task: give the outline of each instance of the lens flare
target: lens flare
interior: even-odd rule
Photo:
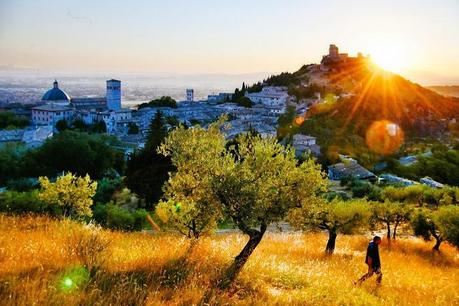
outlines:
[[[58,280],[58,287],[61,292],[68,293],[78,289],[89,281],[89,273],[86,268],[79,266],[81,267],[75,267],[68,270],[61,275]]]
[[[306,119],[302,116],[297,116],[294,120],[294,124],[297,126],[301,126],[305,120]]]
[[[384,155],[388,155],[392,154],[398,150],[402,144],[404,140],[404,135],[403,131],[400,126],[395,123],[391,122],[387,120],[381,120],[373,122],[366,132],[366,143],[369,148],[376,153]]]

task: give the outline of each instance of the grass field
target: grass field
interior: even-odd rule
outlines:
[[[204,238],[187,254],[189,243],[186,239],[170,234],[125,233],[102,230],[69,221],[55,221],[42,217],[8,217],[0,214],[0,300],[3,305],[190,305],[198,303],[211,282],[219,275],[246,242],[246,237],[238,234],[222,234]],[[432,243],[410,238],[400,239],[389,246],[384,240],[380,248],[384,275],[382,285],[377,287],[374,277],[358,288],[352,283],[365,272],[364,257],[369,237],[359,236],[338,236],[336,253],[330,257],[323,254],[327,236],[323,234],[268,233],[254,253],[231,289],[227,292],[217,296],[213,303],[222,305],[459,305],[459,251],[446,244],[442,245],[440,255],[431,252]]]

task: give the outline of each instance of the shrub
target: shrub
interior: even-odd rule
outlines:
[[[74,232],[69,238],[68,244],[70,253],[75,254],[79,261],[83,264],[86,269],[92,273],[103,265],[107,256],[102,256],[107,250],[110,242],[100,234],[100,228],[98,228],[92,224],[88,224],[83,230]]]
[[[101,223],[107,227],[112,229],[130,231],[138,231],[142,230],[146,219],[147,211],[143,209],[132,211],[127,210],[113,204],[107,204],[105,208],[107,212],[104,212],[102,207],[98,206],[97,210],[98,218],[103,217],[106,213],[106,221]]]
[[[24,192],[9,191],[2,194],[0,200],[0,211],[4,212],[20,214],[23,213],[42,213],[47,212],[47,205],[42,201],[38,197],[38,191]]]
[[[58,177],[55,183],[51,183],[47,177],[40,177],[39,180],[41,187],[39,194],[38,193],[39,198],[47,203],[61,208],[65,216],[91,216],[92,212],[90,208],[93,203],[92,197],[95,195],[97,187],[97,182],[93,182],[88,175],[81,177],[76,176],[69,172],[65,175]]]
[[[94,203],[105,203],[109,202],[112,198],[112,197],[116,190],[120,188],[122,181],[121,183],[121,178],[117,177],[119,178],[114,178],[112,179],[108,178],[104,178],[98,182],[96,193],[93,198]]]

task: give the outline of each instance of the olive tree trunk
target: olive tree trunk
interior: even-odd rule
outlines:
[[[439,249],[441,244],[443,240],[440,234],[439,236],[437,233],[433,233],[433,237],[435,238],[436,242],[433,248],[434,251],[440,251]]]
[[[329,230],[329,236],[326,247],[325,252],[328,254],[333,254],[335,248],[336,242],[337,233],[336,230]]]
[[[390,242],[391,237],[391,233],[390,222],[386,222],[387,228],[387,238]]]
[[[222,279],[218,284],[218,289],[223,290],[228,288],[236,278],[248,260],[250,256],[261,241],[266,229],[263,229],[259,231],[255,231],[251,234],[249,239],[247,243],[240,253],[236,256],[233,262],[226,271]]]
[[[222,291],[228,289],[234,281],[248,260],[250,256],[261,241],[266,230],[266,225],[262,225],[259,231],[251,229],[242,231],[250,236],[248,241],[242,250],[235,258],[232,264],[228,267],[220,280],[216,281],[206,293],[198,305],[208,305],[212,304],[212,299],[214,298],[216,291]]]
[[[399,224],[397,221],[394,226],[392,238],[393,238],[395,241],[396,237],[397,228]]]

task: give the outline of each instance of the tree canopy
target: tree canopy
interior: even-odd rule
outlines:
[[[218,283],[218,288],[226,288],[236,277],[262,238],[269,224],[282,220],[290,209],[299,205],[307,206],[320,190],[325,190],[326,180],[318,165],[312,160],[308,160],[298,165],[294,155],[294,151],[279,144],[272,138],[265,138],[251,134],[239,136],[236,143],[227,148],[224,135],[220,131],[224,122],[220,120],[210,125],[207,130],[199,127],[188,129],[181,127],[173,131],[160,148],[160,152],[170,157],[177,170],[168,182],[165,195],[166,199],[158,206],[157,211],[163,220],[170,222],[183,233],[188,236],[197,238],[203,233],[213,230],[218,219],[222,216],[232,220],[243,233],[249,236],[249,241]]]
[[[143,103],[138,106],[138,110],[139,109],[147,107],[166,107],[177,108],[177,104],[176,100],[175,100],[169,96],[162,96],[162,97],[152,100],[146,103]]]
[[[8,112],[0,112],[0,130],[7,128],[8,129],[12,129],[23,128],[29,125],[29,119],[26,119],[28,118],[22,116],[18,116],[11,112],[6,111]]]
[[[167,134],[167,131],[162,113],[158,111],[155,115],[150,124],[149,131],[147,137],[146,143],[144,148],[133,153],[128,157],[124,181],[127,187],[147,201],[147,208],[153,208],[163,195],[162,187],[169,177],[169,172],[174,171],[170,158],[162,155],[157,152],[157,148],[164,140]]]
[[[325,251],[330,254],[334,252],[335,246],[335,241],[338,233],[349,234],[353,233],[355,230],[368,224],[371,215],[371,211],[368,202],[364,200],[344,201],[335,199],[331,202],[327,202],[323,199],[318,198],[314,206],[309,204],[291,210],[289,214],[289,222],[296,228],[310,230],[324,230],[328,231],[329,237]]]
[[[40,177],[39,180],[41,187],[39,195],[39,199],[51,205],[55,205],[61,208],[64,216],[91,216],[92,212],[90,208],[93,203],[92,197],[95,195],[97,187],[97,182],[92,182],[88,174],[84,177],[78,177],[69,172],[62,176],[58,177],[55,183],[50,182],[47,177]]]

